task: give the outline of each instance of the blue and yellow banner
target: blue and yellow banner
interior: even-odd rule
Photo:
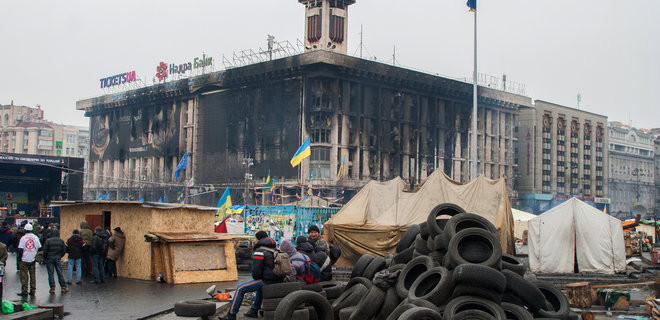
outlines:
[[[297,151],[292,158],[290,162],[291,162],[292,167],[295,167],[300,164],[301,161],[305,158],[310,156],[311,154],[310,142],[309,138],[307,138]]]
[[[476,12],[477,0],[468,0],[466,4],[470,9],[469,10],[469,11],[474,12]]]

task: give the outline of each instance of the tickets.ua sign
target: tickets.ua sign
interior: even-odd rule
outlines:
[[[137,80],[135,71],[128,72],[112,76],[100,79],[100,87],[105,88],[123,84],[132,82]]]

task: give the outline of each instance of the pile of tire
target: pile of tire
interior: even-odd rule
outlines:
[[[523,276],[527,267],[513,256],[502,253],[498,232],[493,224],[479,215],[468,213],[455,204],[440,204],[431,211],[426,222],[412,226],[405,232],[397,246],[395,256],[377,257],[367,254],[360,257],[343,292],[332,304],[333,317],[338,320],[375,319],[379,320],[454,319],[577,319],[577,315],[570,314],[569,303],[565,295],[550,283],[526,280]],[[376,281],[385,273],[396,276],[396,281],[384,287],[382,281]]]
[[[333,281],[326,281],[314,284],[306,285],[302,285],[296,282],[272,284],[262,287],[262,309],[266,320],[275,320],[289,319],[296,320],[319,319],[333,319],[332,309],[331,305],[344,291],[344,286],[341,282]]]

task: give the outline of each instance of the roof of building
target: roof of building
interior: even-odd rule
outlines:
[[[170,209],[178,209],[180,208],[207,211],[215,211],[219,208],[214,207],[210,207],[197,205],[176,203],[151,202],[143,201],[131,201],[109,200],[77,200],[73,201],[52,201],[49,206],[52,207],[59,207],[81,205],[99,204],[124,205],[139,205],[146,208],[151,208],[167,210]]]
[[[47,128],[52,129],[52,127],[49,123],[41,122],[33,122],[21,121],[17,123],[15,127],[30,128]]]

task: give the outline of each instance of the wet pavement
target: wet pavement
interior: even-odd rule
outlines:
[[[210,298],[205,292],[209,286],[215,284],[217,290],[234,289],[238,282],[227,282],[192,284],[181,284],[177,285],[157,283],[156,281],[149,281],[120,278],[107,278],[105,284],[93,284],[93,277],[83,278],[82,285],[72,284],[68,293],[60,293],[60,286],[56,283],[56,294],[49,294],[48,276],[45,265],[36,264],[36,280],[37,292],[34,297],[28,297],[26,301],[31,305],[59,303],[64,305],[65,319],[139,319],[172,308],[176,302],[183,300]],[[20,276],[16,269],[16,254],[9,254],[3,285],[3,300],[21,301],[21,297],[16,294],[20,292]],[[250,274],[239,274],[239,281],[245,281],[251,279]],[[66,280],[66,269],[64,271]]]

